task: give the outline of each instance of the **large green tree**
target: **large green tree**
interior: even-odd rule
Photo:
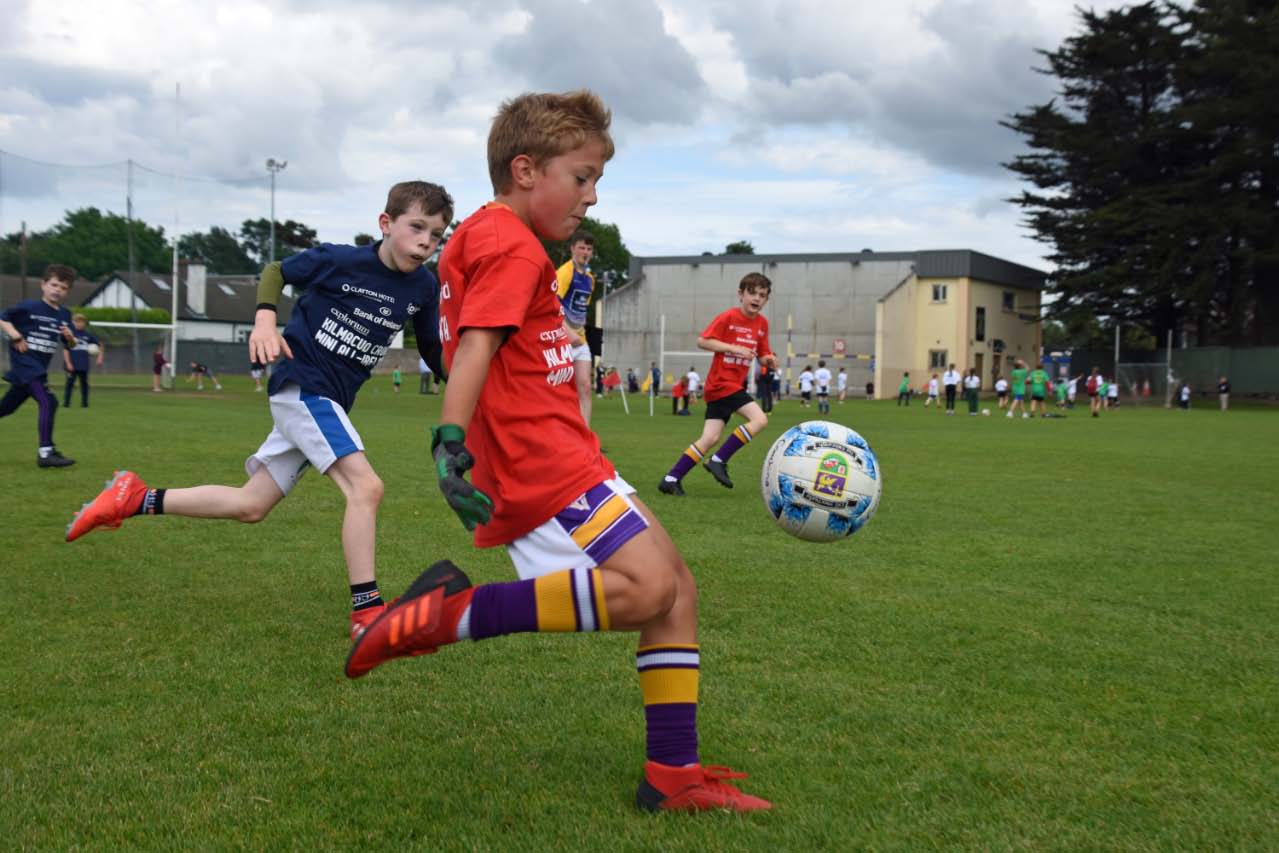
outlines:
[[[1036,238],[1048,244],[1056,268],[1050,280],[1051,312],[1069,327],[1083,328],[1082,319],[1099,315],[1139,324],[1162,340],[1165,331],[1197,326],[1200,342],[1265,340],[1279,319],[1279,298],[1271,303],[1275,241],[1279,228],[1275,191],[1277,152],[1273,93],[1279,89],[1276,73],[1276,3],[1272,0],[1202,0],[1188,8],[1153,1],[1104,13],[1079,11],[1081,30],[1055,51],[1041,51],[1060,86],[1058,98],[1009,117],[1005,124],[1024,136],[1030,151],[1005,164],[1030,186],[1012,201],[1022,207]]]
[[[301,223],[291,220],[275,223],[275,246],[274,259],[278,261],[311,247],[317,244],[317,231]],[[240,227],[240,243],[246,252],[253,257],[258,264],[264,265],[269,261],[271,240],[271,221],[265,217],[253,220],[245,220]]]
[[[29,234],[27,238],[26,267],[31,275],[38,275],[48,263],[63,263],[73,266],[85,278],[95,280],[117,270],[127,270],[129,266],[129,240],[130,222],[121,215],[89,207],[67,212],[61,222],[46,230]],[[139,220],[132,220],[135,268],[168,269],[171,265],[171,250],[162,227],[152,227]],[[19,267],[20,233],[6,235],[0,247],[0,268],[14,273]]]
[[[189,260],[206,265],[211,273],[228,275],[249,274],[257,272],[260,266],[245,250],[230,231],[214,225],[207,233],[198,232],[182,236],[179,241],[179,253]]]
[[[741,240],[727,244],[725,248],[724,253],[728,255],[755,255],[755,249],[752,243],[747,240]]]

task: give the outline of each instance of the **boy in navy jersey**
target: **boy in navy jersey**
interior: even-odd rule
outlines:
[[[135,474],[121,470],[98,497],[77,514],[66,534],[69,542],[98,527],[117,528],[123,519],[134,515],[167,513],[193,517],[233,519],[250,523],[260,521],[283,499],[310,465],[329,477],[346,497],[342,539],[352,593],[351,635],[356,637],[385,607],[376,585],[374,563],[376,516],[384,485],[367,460],[361,439],[348,418],[357,393],[406,321],[413,321],[420,353],[439,374],[438,282],[423,265],[436,250],[453,213],[452,198],[438,185],[413,180],[392,187],[379,223],[383,240],[364,247],[324,244],[265,267],[260,280],[255,327],[249,340],[250,359],[267,363],[285,355],[270,377],[267,390],[275,428],[246,463],[247,481],[240,487],[209,485],[170,490],[150,488]],[[276,329],[276,305],[286,282],[302,291],[282,338]]]
[[[47,387],[48,363],[61,342],[64,347],[74,347],[76,341],[70,327],[72,314],[61,305],[76,277],[75,269],[65,265],[51,264],[46,269],[42,283],[42,299],[22,301],[0,313],[0,328],[9,338],[10,369],[3,377],[11,386],[0,402],[0,418],[10,415],[29,398],[34,398],[39,408],[38,421],[38,467],[69,467],[75,461],[60,455],[53,443],[53,428],[57,402]]]
[[[88,377],[91,357],[96,358],[96,365],[101,366],[104,360],[104,351],[97,336],[87,330],[87,317],[78,313],[73,316],[75,344],[73,349],[63,351],[67,376],[64,399],[64,407],[70,408],[73,389],[78,378],[81,390],[81,407],[88,408],[89,390]]]

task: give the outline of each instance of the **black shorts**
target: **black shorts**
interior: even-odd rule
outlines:
[[[819,398],[829,396],[829,391],[820,389],[816,393]]]
[[[1044,395],[1032,395],[1032,401],[1044,403],[1045,399]]]
[[[728,422],[734,413],[747,404],[754,403],[754,399],[743,388],[726,397],[706,402],[705,420],[715,419]]]
[[[1006,398],[1008,394],[1007,389],[1002,391],[997,391],[997,398]]]
[[[806,401],[812,400],[812,391],[802,391],[801,394],[801,398]]]

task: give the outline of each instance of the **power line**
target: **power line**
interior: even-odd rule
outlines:
[[[59,163],[32,158],[0,148],[0,157],[9,157],[42,167],[73,170],[105,169],[126,167],[130,164],[137,169],[158,176],[168,178],[174,177],[174,172],[157,169],[131,159],[95,164],[77,164]],[[177,174],[178,178],[183,181],[236,185],[265,185],[269,179],[265,176],[253,175],[238,177],[221,177]]]

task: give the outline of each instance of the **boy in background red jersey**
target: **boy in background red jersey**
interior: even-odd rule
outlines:
[[[594,93],[580,91],[564,94],[526,94],[502,104],[488,138],[489,169],[496,199],[469,217],[453,234],[440,261],[440,334],[450,378],[431,445],[443,494],[480,546],[506,545],[521,580],[473,587],[464,573],[447,560],[433,565],[357,640],[348,657],[345,673],[355,679],[392,658],[430,653],[447,644],[523,632],[638,631],[637,661],[647,728],[647,760],[636,797],[637,805],[648,810],[761,810],[771,804],[743,793],[727,781],[743,775],[699,764],[696,719],[699,676],[695,579],[660,523],[600,452],[598,440],[584,422],[574,382],[573,352],[556,292],[556,271],[537,238],[563,240],[575,231],[596,199],[596,185],[613,153],[608,110]],[[473,467],[474,485],[462,478]]]
[[[705,422],[702,435],[686,449],[658,486],[660,492],[683,497],[682,478],[700,461],[721,485],[731,489],[734,485],[728,475],[727,461],[743,446],[767,426],[768,417],[746,390],[751,363],[757,357],[762,365],[776,370],[777,362],[768,341],[768,321],[760,314],[771,293],[771,280],[759,273],[749,273],[741,280],[738,291],[739,305],[720,314],[707,326],[698,340],[699,348],[714,352],[704,391],[706,406]],[[704,459],[719,440],[724,428],[735,412],[748,422],[737,427],[716,453]]]

